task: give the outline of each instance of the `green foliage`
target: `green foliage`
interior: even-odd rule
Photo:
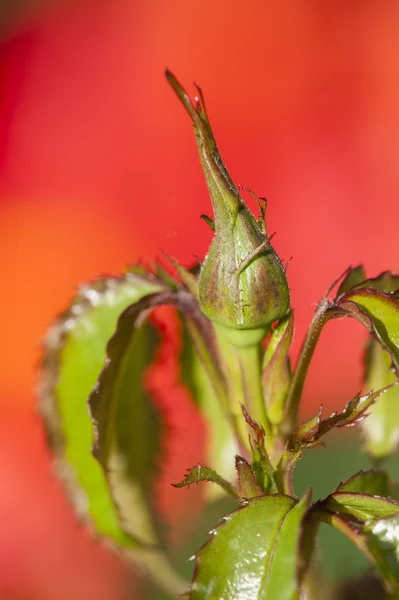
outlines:
[[[115,328],[119,316],[129,305],[148,295],[159,291],[161,286],[150,278],[132,274],[120,278],[98,280],[81,288],[68,311],[61,315],[48,332],[45,345],[41,391],[41,406],[51,445],[57,459],[57,467],[66,483],[74,504],[80,516],[89,522],[98,533],[108,537],[117,544],[126,546],[139,544],[122,530],[116,508],[112,498],[104,472],[91,453],[93,441],[93,430],[87,407],[87,400],[106,360],[106,346]],[[137,371],[137,377],[142,376],[142,371]],[[156,445],[155,437],[151,444]]]
[[[393,594],[393,598],[399,598],[399,515],[398,513],[387,518],[376,518],[367,523],[365,528],[367,539],[369,549],[375,561],[377,567],[381,575],[386,582],[389,590]]]
[[[399,388],[394,387],[386,392],[379,402],[370,410],[370,416],[362,424],[365,441],[365,448],[375,459],[381,459],[397,451],[399,442]],[[395,382],[397,375],[390,369],[391,359],[389,355],[377,341],[369,340],[365,360],[365,383],[368,389],[377,389]]]
[[[211,539],[197,554],[196,576],[189,597],[193,600],[214,600],[222,598],[229,600],[244,598],[272,600],[277,597],[282,600],[298,598],[296,579],[297,548],[300,534],[300,526],[309,503],[308,495],[299,504],[292,498],[282,495],[270,495],[251,500],[234,512],[224,517],[222,524],[211,532]]]
[[[170,71],[166,76],[191,118],[215,217],[202,216],[216,234],[202,267],[189,270],[170,258],[176,277],[157,264],[154,272],[139,266],[119,278],[101,279],[86,285],[50,329],[45,342],[40,389],[40,406],[57,467],[78,515],[98,537],[105,540],[131,564],[139,567],[169,596],[176,597],[185,591],[191,600],[296,600],[338,600],[342,597],[320,569],[316,542],[320,525],[328,524],[349,540],[379,574],[387,598],[399,598],[399,486],[382,470],[360,471],[336,487],[332,482],[324,498],[311,503],[312,470],[304,474],[304,496],[299,501],[294,492],[293,475],[295,464],[331,431],[361,424],[365,448],[372,459],[381,459],[397,453],[399,434],[399,276],[388,271],[367,280],[363,266],[351,267],[332,285],[318,305],[294,367],[289,359],[295,326],[285,271],[271,245],[264,220],[265,204],[258,196],[259,217],[252,216],[222,161],[209,122],[201,89],[194,104]],[[189,469],[182,482],[172,484],[178,489],[209,482],[205,513],[213,500],[230,496],[236,505],[210,533],[210,539],[195,553],[195,567],[191,585],[181,579],[162,524],[154,486],[163,463],[163,417],[146,386],[146,375],[161,341],[149,313],[162,305],[174,306],[180,316],[182,342],[179,359],[181,380],[188,387],[207,428],[207,466],[201,463]],[[342,411],[323,418],[322,409],[304,424],[298,420],[302,392],[313,353],[326,322],[343,317],[357,318],[369,335],[365,364],[364,390],[355,394]],[[354,594],[363,589],[360,580],[347,584]]]

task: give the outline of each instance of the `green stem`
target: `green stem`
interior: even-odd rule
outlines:
[[[237,352],[241,374],[244,402],[243,402],[252,418],[264,427],[266,435],[266,442],[271,443],[272,432],[266,409],[261,381],[262,373],[262,357],[260,345],[252,345],[250,346],[238,348]]]
[[[218,341],[223,371],[224,371],[227,388],[227,399],[231,421],[233,422],[236,435],[240,446],[245,452],[245,454],[250,455],[250,448],[248,427],[242,414],[241,404],[245,404],[240,364],[236,350],[229,342],[225,340],[223,335],[218,335]]]
[[[306,337],[301,348],[298,360],[290,387],[287,395],[286,404],[287,408],[286,433],[290,434],[297,424],[300,402],[306,378],[312,357],[323,327],[332,315],[328,313],[328,308],[330,308],[330,304],[325,298],[320,304],[309,327]]]

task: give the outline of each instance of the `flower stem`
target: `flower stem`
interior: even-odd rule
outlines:
[[[262,364],[261,349],[260,345],[252,345],[246,347],[238,348],[237,350],[242,382],[244,403],[251,417],[265,429],[266,437],[270,443],[272,434],[270,422],[267,415],[264,397],[261,382]]]
[[[290,434],[297,424],[300,401],[311,360],[322,330],[324,325],[333,316],[328,313],[328,308],[330,308],[330,303],[324,298],[318,308],[310,325],[305,339],[301,348],[298,360],[290,387],[288,393],[286,401],[287,410],[286,429],[285,433]]]

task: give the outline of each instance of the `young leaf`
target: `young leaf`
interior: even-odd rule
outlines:
[[[378,459],[382,458],[396,452],[399,446],[399,388],[395,387],[386,392],[382,398],[371,408],[369,417],[362,423],[362,429],[365,441],[365,448],[369,454]],[[396,377],[390,368],[391,359],[388,353],[384,351],[380,344],[374,340],[370,340],[367,348],[365,362],[365,384],[367,389],[376,389],[381,386],[388,385],[395,381]]]
[[[68,310],[57,319],[50,329],[45,340],[39,393],[40,407],[44,419],[49,441],[56,459],[57,470],[65,485],[75,509],[79,515],[91,528],[94,533],[103,537],[115,547],[125,547],[136,562],[151,570],[157,579],[161,578],[168,589],[175,591],[181,588],[181,584],[170,571],[165,559],[156,550],[143,547],[140,539],[145,538],[141,529],[136,531],[137,538],[128,533],[121,522],[104,471],[92,454],[93,429],[87,405],[87,399],[106,360],[106,344],[114,332],[119,315],[130,305],[147,296],[161,292],[165,288],[155,277],[142,273],[129,273],[119,278],[99,279],[82,287]],[[159,443],[157,428],[153,431],[155,438],[149,440],[144,452],[136,455],[137,468],[148,466],[152,461]],[[145,350],[140,361],[140,368],[150,358],[153,341],[142,338]],[[143,522],[148,518],[144,515]]]
[[[393,598],[399,598],[399,513],[387,518],[375,519],[365,525],[365,529],[368,543],[368,547],[374,559],[375,563]]]
[[[240,500],[240,495],[234,486],[224,479],[216,472],[212,469],[200,464],[188,470],[184,479],[180,482],[172,485],[177,488],[190,487],[192,484],[197,485],[200,481],[213,482],[219,485],[227,493],[237,500]]]
[[[253,420],[246,409],[242,404],[241,409],[246,422],[255,434],[255,437],[250,442],[252,457],[252,462],[251,467],[258,485],[264,494],[274,493],[279,491],[275,478],[275,474],[265,447],[265,431],[262,426]]]
[[[366,416],[369,409],[377,400],[391,389],[393,389],[397,386],[399,382],[395,380],[395,382],[381,389],[375,391],[371,391],[361,397],[359,393],[345,405],[345,409],[340,413],[334,413],[327,418],[321,421],[317,434],[317,440],[332,429],[337,428],[341,428],[355,425],[363,421]]]
[[[366,277],[363,265],[358,265],[357,267],[349,269],[340,286],[337,292],[337,298],[356,287],[362,282],[364,281]]]
[[[386,517],[391,516],[399,512],[399,504],[397,501],[379,496],[356,492],[335,492],[329,496],[323,501],[323,505],[329,510],[335,513],[338,513],[350,520],[364,523],[370,519],[378,517]]]
[[[276,477],[278,483],[281,489],[290,494],[292,493],[292,474],[296,463],[302,457],[305,450],[321,444],[321,437],[325,435],[331,430],[335,428],[341,428],[356,425],[361,422],[367,416],[367,412],[379,397],[394,387],[399,383],[395,381],[394,383],[375,392],[370,392],[363,396],[357,395],[349,401],[341,413],[334,413],[327,418],[322,420],[321,417],[322,407],[317,415],[294,430],[289,438],[277,468]]]
[[[399,274],[389,271],[385,271],[376,277],[370,279],[366,279],[359,284],[353,287],[369,288],[382,291],[386,293],[390,293],[396,296],[399,289]]]
[[[309,505],[310,498],[307,494],[301,502],[296,503],[294,499],[288,496],[278,494],[251,499],[242,507],[226,516],[223,523],[212,532],[212,537],[196,555],[196,568],[189,596],[190,600],[213,600],[217,599],[232,600],[242,599],[261,600],[293,600],[299,598],[297,575],[297,556],[302,522]]]
[[[391,480],[386,472],[381,470],[369,470],[358,472],[345,482],[340,483],[336,491],[337,492],[355,492],[374,495],[382,496],[386,498],[392,498],[399,501],[399,486]]]

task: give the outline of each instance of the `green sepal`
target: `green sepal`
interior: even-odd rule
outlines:
[[[215,224],[213,220],[208,216],[206,214],[202,214],[201,213],[200,218],[204,220],[206,224],[210,227],[213,232],[217,231],[216,230]]]
[[[267,414],[270,422],[278,426],[284,418],[286,397],[291,380],[291,369],[289,357],[289,352],[293,338],[294,324],[293,314],[291,310],[289,316],[279,322],[273,331],[265,353],[263,362],[262,385],[267,407]]]
[[[198,269],[198,264],[195,264],[192,268],[188,269],[181,264],[175,259],[164,253],[166,257],[176,271],[179,278],[184,287],[196,298],[198,297],[198,282],[196,272]]]
[[[237,473],[238,483],[238,488],[242,499],[248,499],[256,497],[263,495],[263,491],[258,484],[254,473],[249,463],[242,457],[237,455],[235,459],[235,465]]]
[[[309,507],[310,495],[306,494],[299,503],[289,496],[277,494],[253,499],[243,503],[242,507],[224,517],[222,524],[210,533],[212,537],[196,554],[196,566],[193,582],[188,595],[191,600],[235,600],[239,598],[255,600],[299,600],[299,585],[297,575],[298,550],[303,521]]]
[[[219,365],[219,361],[211,323],[202,315],[204,321],[202,329],[192,317],[187,311],[181,317],[182,331],[182,341],[179,360],[181,367],[181,379],[183,384],[187,386],[196,405],[205,423],[207,432],[206,447],[206,454],[212,462],[212,466],[224,478],[228,480],[233,479],[235,474],[232,458],[238,451],[238,447],[233,426],[228,417],[227,395],[224,378]],[[214,501],[219,497],[223,489],[218,486],[206,486],[205,494],[208,501]]]
[[[275,473],[265,447],[265,431],[262,426],[253,420],[244,406],[242,404],[241,408],[245,420],[254,433],[254,436],[250,440],[250,444],[252,457],[251,468],[254,474],[255,478],[257,484],[264,494],[275,493],[279,491],[275,476]]]

